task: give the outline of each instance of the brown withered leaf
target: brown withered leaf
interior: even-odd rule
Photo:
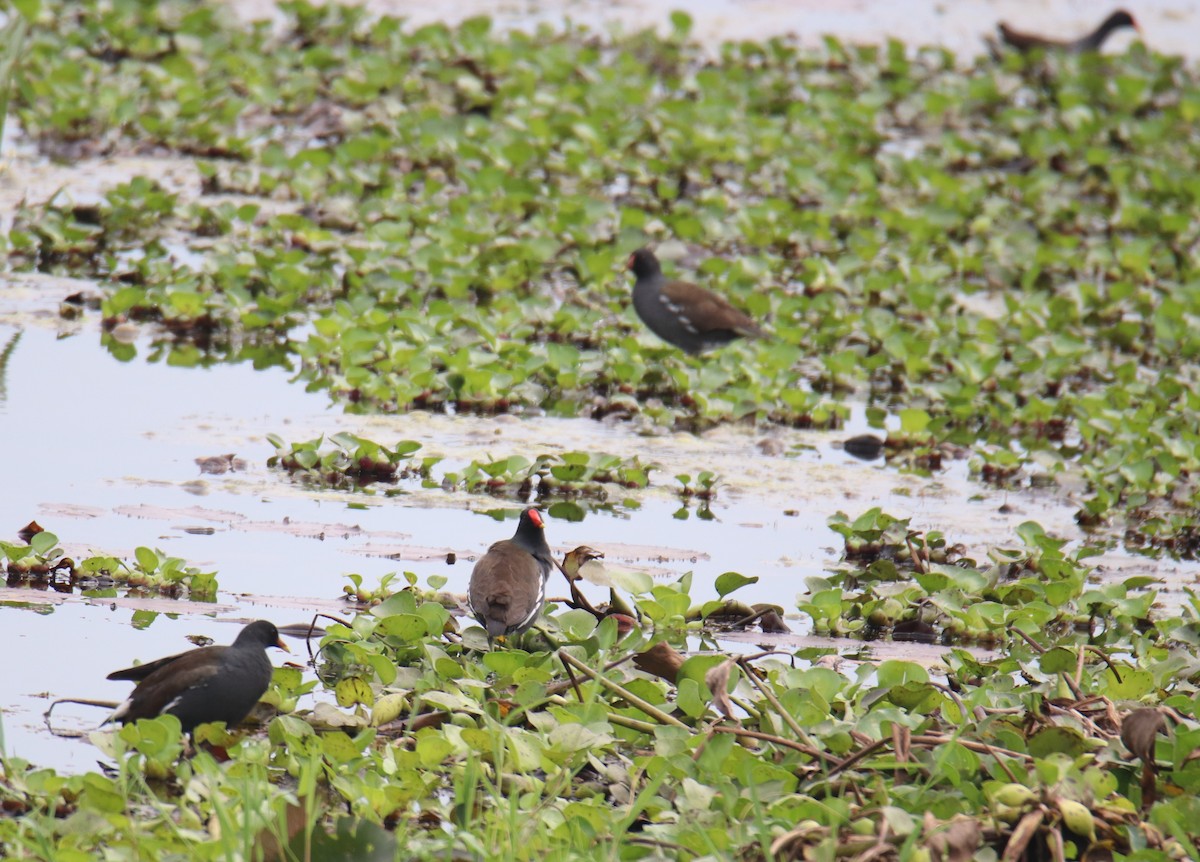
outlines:
[[[1153,763],[1156,737],[1159,733],[1167,730],[1165,719],[1157,708],[1143,708],[1132,711],[1122,719],[1121,730],[1121,740],[1129,751],[1137,758],[1147,763]]]
[[[705,675],[705,683],[712,693],[714,706],[727,718],[734,718],[733,705],[728,693],[729,681],[731,672],[736,663],[734,659],[727,659],[708,670]]]
[[[684,662],[684,657],[665,641],[660,641],[632,658],[634,663],[641,670],[664,679],[672,683],[676,682],[678,672]]]
[[[17,536],[23,542],[28,544],[32,537],[45,530],[36,521],[32,521],[24,527],[17,531]]]
[[[617,625],[618,635],[618,639],[624,638],[631,631],[637,626],[637,621],[632,617],[628,615],[619,613],[610,613],[605,616],[613,618]]]
[[[926,847],[930,850],[932,858],[940,862],[969,862],[982,844],[983,836],[983,827],[979,820],[961,815],[957,815],[947,823],[941,824],[927,811],[923,824],[927,834]]]
[[[419,714],[410,722],[409,731],[414,732],[426,728],[439,728],[453,716],[448,712],[436,711]],[[506,715],[509,710],[505,709],[502,714]]]
[[[779,634],[790,633],[790,629],[783,620],[783,609],[775,604],[757,603],[752,606],[754,611],[759,614],[758,622],[762,631],[766,633],[775,633]]]
[[[1113,862],[1114,856],[1112,842],[1105,841],[1096,843],[1089,847],[1081,858],[1081,862]]]
[[[1002,862],[1017,862],[1026,858],[1025,852],[1028,846],[1039,830],[1045,818],[1045,811],[1040,807],[1022,817],[1012,832],[1001,858]]]
[[[265,827],[259,834],[258,843],[263,855],[264,862],[272,862],[286,858],[285,849],[274,829]],[[301,804],[287,804],[284,821],[286,833],[286,841],[290,842],[308,823],[308,812],[306,806]],[[278,827],[277,823],[273,826]]]

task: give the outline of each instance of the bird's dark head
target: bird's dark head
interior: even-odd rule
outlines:
[[[243,643],[260,644],[263,648],[272,647],[278,647],[289,653],[291,651],[282,640],[275,625],[268,621],[260,620],[249,624],[241,631],[236,639],[234,644]]]
[[[1109,31],[1127,27],[1140,31],[1140,27],[1132,14],[1125,10],[1121,9],[1114,12],[1109,16],[1103,24],[1102,28]]]
[[[532,528],[540,530],[544,530],[545,524],[541,511],[536,508],[530,507],[522,512],[520,519],[519,528],[523,530]]]
[[[544,569],[543,578],[553,565],[551,551],[546,540],[544,515],[539,509],[531,507],[524,510],[521,514],[518,526],[513,537],[513,541],[516,545],[535,557]]]
[[[631,271],[640,278],[653,276],[661,272],[660,262],[649,248],[642,248],[633,252],[628,259],[626,269]]]

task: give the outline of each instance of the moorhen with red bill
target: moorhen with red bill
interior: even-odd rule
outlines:
[[[659,261],[650,249],[642,248],[632,253],[626,267],[634,273],[636,279],[633,289],[633,305],[640,319],[660,338],[691,354],[727,344],[740,337],[764,337],[767,333],[744,313],[729,303],[724,297],[691,283],[667,278],[663,275]]]
[[[1069,53],[1087,53],[1100,50],[1103,44],[1111,34],[1117,30],[1128,27],[1138,29],[1138,24],[1132,15],[1124,10],[1117,10],[1109,15],[1093,32],[1075,40],[1062,40],[1013,30],[1002,22],[997,26],[1003,42],[1016,50],[1024,52],[1039,48],[1048,51],[1061,51]]]
[[[204,647],[113,672],[106,679],[135,681],[139,683],[129,697],[104,721],[125,723],[171,713],[180,720],[183,732],[189,733],[199,724],[223,720],[230,729],[241,722],[256,704],[270,683],[273,668],[265,649],[273,646],[291,652],[282,641],[274,624],[261,620],[249,624],[240,632],[232,645]]]
[[[551,551],[545,539],[543,514],[536,508],[528,508],[522,512],[516,532],[511,539],[495,542],[477,562],[472,572],[468,593],[468,603],[473,614],[487,632],[489,643],[497,639],[527,631],[538,618],[544,605],[546,581],[554,567]]]

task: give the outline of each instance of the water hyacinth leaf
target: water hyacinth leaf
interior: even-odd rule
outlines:
[[[707,712],[710,699],[709,692],[695,679],[687,678],[679,682],[676,697],[676,704],[687,715],[692,718],[699,718]]]
[[[160,562],[159,555],[152,549],[145,547],[139,547],[135,549],[135,558],[139,567],[144,571],[148,573],[152,573],[157,570]],[[38,535],[45,535],[44,533]]]
[[[571,640],[577,642],[585,640],[592,635],[597,625],[597,621],[594,615],[587,611],[579,609],[562,612],[554,616],[562,633]]]
[[[1070,758],[1078,757],[1103,745],[1097,741],[1091,741],[1075,728],[1063,727],[1047,727],[1036,732],[1028,741],[1028,753],[1037,758],[1046,758],[1053,754],[1064,754]]]
[[[686,615],[690,607],[691,602],[687,594],[668,586],[655,586],[650,591],[666,616],[668,618],[674,616],[682,617]]]
[[[941,699],[940,692],[927,683],[919,682],[909,682],[902,685],[891,686],[887,693],[888,699],[897,706],[903,709],[914,712],[924,712],[936,707],[931,702]]]
[[[746,585],[757,583],[760,579],[756,576],[745,576],[735,572],[727,572],[717,576],[714,586],[719,596],[723,597]]]
[[[929,679],[928,671],[916,663],[903,661],[890,660],[880,663],[877,673],[880,685],[888,687],[901,686],[909,682],[928,683]]]
[[[1107,669],[1105,673],[1105,687],[1107,696],[1114,699],[1135,701],[1139,700],[1153,690],[1155,686],[1154,674],[1147,670],[1138,670],[1122,667],[1119,681],[1114,675],[1112,669]]]
[[[375,672],[377,678],[382,685],[390,685],[395,681],[398,671],[395,663],[388,655],[374,654],[369,654],[364,657]]]
[[[360,677],[345,677],[337,683],[334,690],[339,706],[348,707],[360,704],[370,707],[375,701],[374,693],[368,683]]]
[[[613,585],[634,596],[644,595],[650,592],[654,586],[653,578],[645,572],[623,568],[606,566],[606,572]]]
[[[1074,651],[1063,648],[1055,648],[1042,654],[1039,659],[1039,666],[1044,673],[1063,673],[1074,674],[1079,660],[1078,655]]]
[[[29,543],[34,552],[40,556],[44,556],[56,547],[58,543],[58,537],[54,534],[48,531],[42,531],[31,537]]]
[[[320,736],[322,751],[325,757],[334,764],[340,764],[350,762],[357,759],[360,755],[360,751],[351,738],[343,733],[327,733]]]
[[[384,601],[369,610],[372,615],[385,618],[396,615],[409,614],[415,614],[417,610],[416,598],[412,592],[407,590],[401,590],[387,597]]]
[[[89,773],[84,776],[84,781],[79,803],[84,809],[103,814],[119,814],[125,810],[125,797],[120,793],[111,780],[97,773]]]
[[[394,614],[383,619],[379,623],[376,630],[386,637],[393,637],[405,642],[416,642],[422,640],[429,632],[428,626],[424,617],[418,614],[403,613],[405,614]]]

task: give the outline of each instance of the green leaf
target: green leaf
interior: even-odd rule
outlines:
[[[757,583],[760,579],[756,576],[744,576],[736,572],[725,572],[717,577],[715,584],[715,588],[719,596],[724,597],[740,588],[749,584]]]
[[[360,677],[347,677],[337,683],[334,690],[338,705],[342,707],[347,707],[359,704],[370,706],[374,703],[374,694],[369,684]]]
[[[152,573],[156,571],[159,565],[160,558],[156,552],[149,548],[140,546],[135,549],[135,556],[138,566],[144,571],[148,573]]]
[[[901,425],[901,431],[906,434],[915,435],[922,433],[927,429],[932,419],[927,411],[917,408],[906,408],[898,411]]]

